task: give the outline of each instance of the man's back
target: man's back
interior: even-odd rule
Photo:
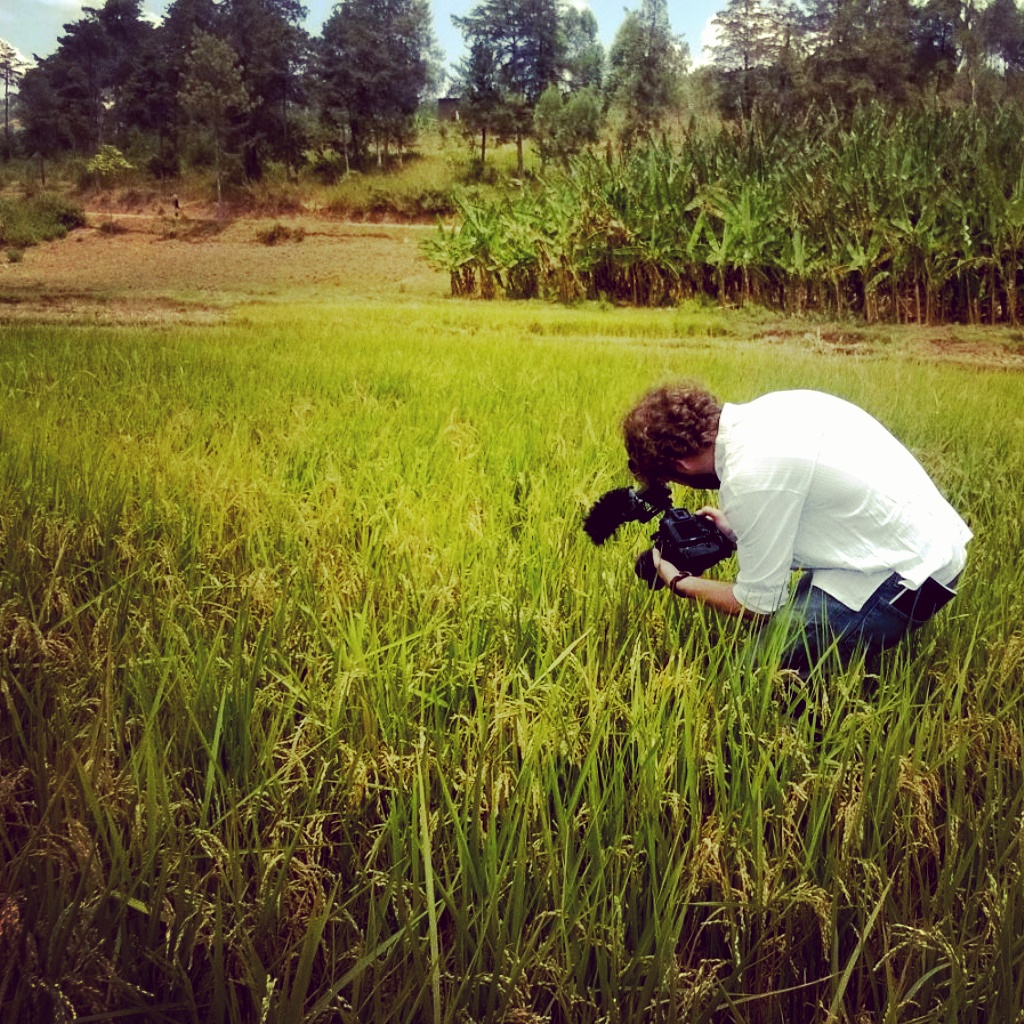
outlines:
[[[721,505],[737,535],[740,564],[736,595],[747,608],[771,612],[786,599],[791,567],[813,569],[815,585],[855,608],[894,570],[914,586],[932,575],[946,583],[964,568],[964,546],[972,534],[911,453],[871,415],[847,401],[815,391],[772,392],[746,404],[723,406],[716,449],[716,468],[721,479]]]

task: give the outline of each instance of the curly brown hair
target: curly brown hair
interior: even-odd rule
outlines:
[[[685,381],[657,387],[649,391],[625,417],[622,426],[630,470],[637,479],[647,483],[671,478],[676,460],[690,457],[715,442],[722,407],[716,398],[696,382]]]

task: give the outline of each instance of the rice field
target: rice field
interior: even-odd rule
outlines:
[[[1024,1015],[1024,570],[1024,380],[1019,372],[938,364],[884,346],[860,356],[831,355],[802,344],[754,344],[720,312],[344,298],[333,304],[248,307],[221,327],[0,327],[0,1014],[4,1021],[355,1022],[626,1024],[630,1022],[1012,1022]],[[815,717],[792,717],[770,651],[755,658],[752,627],[638,586],[631,568],[650,528],[636,525],[599,550],[580,531],[582,513],[602,491],[628,482],[617,431],[622,412],[654,381],[695,376],[730,402],[782,387],[817,387],[845,396],[874,412],[916,452],[977,534],[960,597],[871,678],[856,666],[829,685]],[[693,507],[706,497],[679,489],[676,502]]]

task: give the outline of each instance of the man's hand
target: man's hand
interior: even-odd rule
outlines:
[[[706,506],[696,510],[695,515],[703,516],[711,520],[717,528],[731,540],[735,545],[736,541],[736,537],[735,533],[732,529],[725,514],[722,510],[715,507]]]
[[[653,547],[652,552],[653,561],[658,574],[667,587],[670,585],[672,580],[680,574],[680,570],[672,563],[663,557],[657,547]]]
[[[698,600],[727,615],[755,617],[755,613],[748,612],[735,598],[732,583],[690,575],[680,580],[673,592],[677,596]],[[673,580],[678,576],[680,571],[674,564],[662,557],[660,552],[656,546],[651,552],[657,572],[669,589]]]

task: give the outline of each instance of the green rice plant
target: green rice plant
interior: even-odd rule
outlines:
[[[854,360],[787,345],[751,345],[743,322],[716,308],[644,309],[398,299],[241,310],[227,326],[176,329],[4,327],[0,335],[0,1001],[3,1019],[139,1019],[159,1021],[650,1021],[1015,1020],[1024,1008],[1021,857],[1024,639],[1018,550],[1023,519],[1020,375],[923,363],[890,347]],[[624,480],[618,417],[653,380],[695,375],[731,401],[790,385],[825,388],[868,407],[913,447],[977,533],[960,597],[874,676],[855,665],[818,694],[818,715],[793,717],[775,636],[639,587],[631,563],[649,538],[640,525],[598,549],[581,534],[581,515],[595,496]]]

